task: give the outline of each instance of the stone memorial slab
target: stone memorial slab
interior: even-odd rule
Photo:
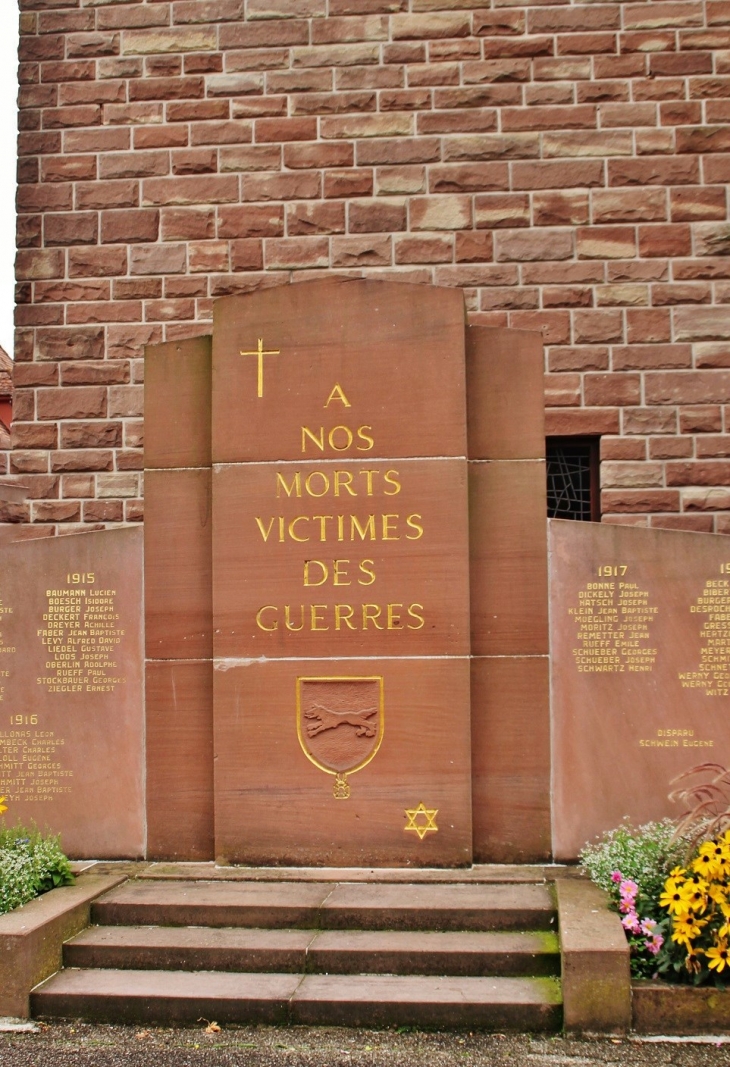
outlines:
[[[145,350],[145,529],[146,747],[147,839],[149,859],[213,859],[213,773],[211,509],[211,336],[207,336],[148,346]]]
[[[271,862],[423,865],[465,863],[471,859],[468,545],[463,297],[460,292],[396,284],[330,280],[286,286],[221,301],[215,306],[213,344],[213,570],[216,856],[229,862]]]
[[[130,528],[9,544],[3,548],[0,566],[0,794],[7,798],[6,824],[16,820],[61,834],[63,847],[73,858],[109,858],[140,857],[145,854],[142,587],[142,529]]]
[[[573,860],[586,842],[629,816],[635,823],[681,814],[667,799],[671,778],[706,761],[730,765],[730,553],[726,537],[612,525],[550,520],[550,601],[553,755],[553,845],[556,860]]]

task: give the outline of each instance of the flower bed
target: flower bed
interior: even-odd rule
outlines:
[[[632,977],[636,979],[660,979],[697,986],[715,986],[722,990],[730,971],[730,829],[712,836],[679,834],[674,823],[667,820],[634,829],[627,823],[605,835],[601,841],[584,849],[581,858],[593,881],[607,891],[613,908],[618,911],[630,947]]]
[[[58,837],[42,835],[38,830],[17,826],[0,829],[0,915],[22,906],[41,894],[60,886],[73,884],[74,879],[68,860],[61,850]]]

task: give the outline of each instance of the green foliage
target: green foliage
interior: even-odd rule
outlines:
[[[586,844],[579,858],[592,880],[611,895],[615,888],[611,875],[616,869],[626,878],[634,880],[640,887],[643,900],[650,905],[652,917],[659,918],[661,913],[658,902],[666,879],[674,867],[683,865],[691,848],[691,842],[684,836],[676,837],[676,822],[667,819],[634,827],[626,820],[618,827],[606,833],[594,844]]]
[[[0,828],[0,915],[23,905],[35,897],[59,886],[72,884],[74,879],[68,860],[61,850],[58,836],[43,836],[39,830],[18,826]]]

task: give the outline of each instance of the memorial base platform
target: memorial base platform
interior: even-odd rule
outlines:
[[[32,1014],[39,1018],[82,1018],[95,1021],[193,1024],[203,1017],[221,1023],[290,1023],[319,1025],[560,1030],[563,1014],[555,894],[540,868],[473,868],[465,871],[221,870],[203,865],[152,865],[92,903],[91,926],[64,945],[64,969],[36,988],[31,997]]]

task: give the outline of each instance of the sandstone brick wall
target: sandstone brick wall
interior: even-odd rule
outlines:
[[[331,271],[463,287],[473,321],[541,330],[545,340],[548,432],[602,434],[603,520],[730,532],[730,231],[725,184],[730,172],[730,0],[629,3],[480,3],[450,0],[22,0],[17,366],[11,471],[32,487],[29,505],[5,505],[0,518],[32,522],[35,532],[139,521],[142,516],[142,345],[205,331],[214,297]]]

